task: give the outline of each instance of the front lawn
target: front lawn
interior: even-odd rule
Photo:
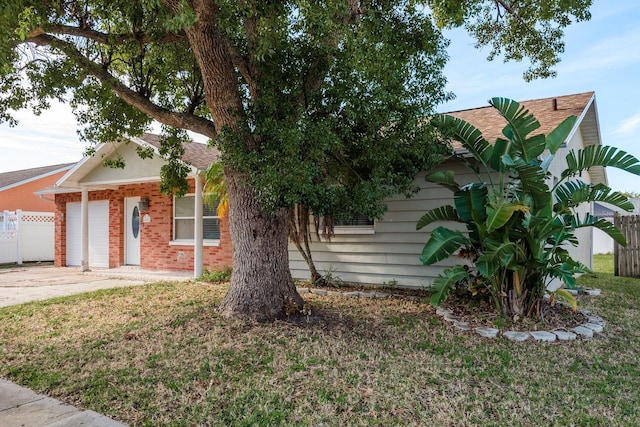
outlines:
[[[130,425],[439,425],[640,425],[640,335],[639,330],[640,280],[613,277],[610,271],[581,277],[579,285],[604,289],[600,297],[579,297],[579,304],[607,319],[605,331],[592,340],[545,344],[482,339],[471,333],[458,332],[440,318],[426,302],[394,299],[359,299],[303,294],[312,309],[309,317],[292,322],[281,321],[271,324],[249,324],[222,319],[214,310],[226,291],[225,285],[164,283],[105,291],[0,309],[0,376],[75,405],[100,412]],[[596,260],[597,269],[607,270],[606,256]]]

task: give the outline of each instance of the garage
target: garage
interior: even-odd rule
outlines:
[[[88,219],[89,267],[109,267],[109,200],[103,201],[94,201],[88,203]],[[80,266],[82,258],[81,215],[81,203],[76,202],[74,203],[67,203],[66,211],[66,264],[69,266]]]

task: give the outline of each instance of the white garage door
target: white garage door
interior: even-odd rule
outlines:
[[[95,201],[88,204],[89,246],[89,267],[109,267],[109,201]],[[82,257],[81,224],[81,203],[67,203],[66,226],[67,241],[66,243],[67,265],[72,266],[80,266]]]

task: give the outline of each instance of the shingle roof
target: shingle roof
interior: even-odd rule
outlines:
[[[568,117],[572,115],[580,117],[594,95],[594,91],[576,94],[523,101],[519,101],[520,105],[528,109],[540,122],[541,126],[534,134],[542,133],[546,135]],[[493,144],[498,137],[503,137],[502,130],[507,122],[496,109],[490,106],[450,112],[446,113],[464,120],[470,123],[480,130],[487,141]],[[454,149],[462,148],[460,144],[456,142]]]
[[[185,144],[184,143],[185,153],[182,159],[185,162],[201,170],[206,169],[210,166],[211,163],[218,159],[220,154],[218,150],[214,148],[210,148],[207,144],[192,142]],[[160,136],[155,134],[148,133],[144,133],[140,139],[148,143],[156,148],[160,148]]]
[[[59,164],[47,166],[0,173],[0,189],[18,183],[36,178],[42,175],[46,175],[61,169],[69,168],[76,163],[66,163],[64,164]]]

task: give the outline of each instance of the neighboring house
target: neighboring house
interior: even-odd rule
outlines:
[[[40,212],[55,212],[55,206],[52,199],[46,199],[40,197],[34,193],[44,187],[52,185],[74,165],[74,163],[69,163],[19,170],[10,172],[0,173],[0,211],[14,211],[18,210]]]
[[[54,165],[0,173],[0,263],[15,263],[20,264],[33,261],[51,261],[54,257],[54,217],[55,205],[52,200],[35,194],[36,190],[54,183],[72,167],[74,163]]]
[[[440,224],[433,224],[420,231],[416,231],[416,222],[429,209],[452,203],[452,194],[449,190],[425,181],[423,172],[416,179],[420,190],[414,197],[408,199],[399,195],[387,201],[388,210],[382,219],[374,221],[362,219],[351,224],[335,226],[335,234],[330,241],[314,241],[312,248],[313,259],[320,274],[330,272],[333,276],[349,282],[380,284],[394,284],[407,287],[429,286],[435,277],[446,267],[460,263],[460,258],[452,257],[434,266],[423,266],[418,259],[422,249],[429,237],[429,232]],[[575,115],[578,119],[564,146],[560,148],[550,171],[550,183],[557,182],[566,163],[564,158],[568,150],[601,143],[601,139],[594,92],[520,102],[541,122],[541,128],[535,132],[547,134],[569,116]],[[475,124],[489,142],[495,142],[506,122],[494,108],[490,106],[448,113]],[[592,262],[592,228],[584,228],[576,231],[580,244],[577,248],[568,248],[573,257],[591,268]],[[462,184],[478,180],[459,160],[453,158],[439,168],[456,170],[456,182]],[[290,265],[294,277],[307,279],[309,275],[306,264],[294,246],[290,245]],[[597,167],[582,175],[581,179],[588,183],[608,183],[604,168]],[[591,206],[585,206],[581,213],[591,212]],[[464,154],[459,145],[456,150],[460,154]]]
[[[598,203],[594,203],[593,215],[605,219],[613,223],[616,213],[621,216],[636,215],[640,215],[640,199],[628,199],[634,206],[633,211],[629,212],[613,209],[608,205]],[[614,241],[609,235],[598,229],[594,229],[593,242],[593,254],[610,254],[614,253]]]
[[[126,142],[117,142],[100,145],[93,156],[83,158],[51,187],[43,189],[38,193],[55,199],[56,218],[55,223],[55,266],[80,266],[84,270],[97,267],[114,268],[123,265],[137,265],[144,269],[163,270],[193,270],[196,277],[202,274],[202,266],[230,265],[232,261],[232,248],[226,220],[217,218],[214,210],[202,205],[203,173],[217,156],[216,151],[198,143],[186,144],[182,161],[190,167],[188,179],[190,189],[189,194],[180,199],[161,194],[159,190],[160,169],[167,162],[158,154],[159,140],[156,135],[146,134],[141,138],[132,138]],[[104,167],[104,160],[122,158],[126,164],[124,168]],[[138,147],[152,148],[153,158],[141,159],[136,151]]]

